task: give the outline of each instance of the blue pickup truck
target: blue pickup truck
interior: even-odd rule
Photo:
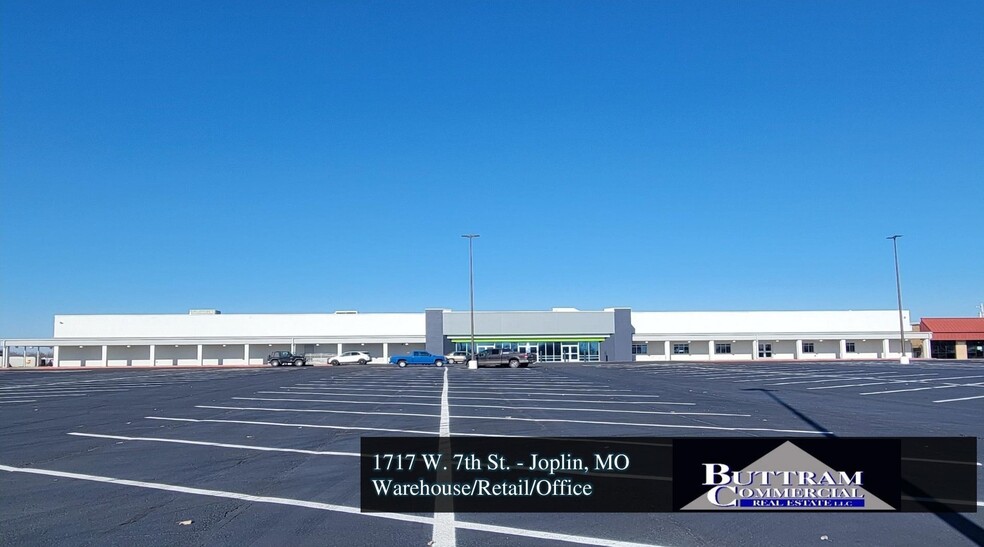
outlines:
[[[446,358],[442,355],[434,355],[426,351],[414,351],[405,355],[399,355],[391,356],[389,360],[389,364],[395,364],[402,368],[408,365],[431,365],[439,367],[444,365]]]

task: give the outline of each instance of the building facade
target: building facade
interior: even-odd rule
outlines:
[[[923,318],[920,322],[919,331],[929,331],[933,333],[928,357],[939,359],[984,359],[984,318]]]
[[[911,341],[928,342],[932,333],[907,330],[905,350],[900,347],[897,310],[845,311],[650,312],[637,312],[625,307],[593,311],[557,308],[550,311],[484,311],[475,313],[475,344],[478,350],[494,347],[537,354],[541,362],[720,361],[754,360],[889,359],[911,354]],[[224,314],[211,310],[192,310],[189,314],[129,315],[55,315],[52,339],[3,340],[3,367],[14,363],[7,348],[19,348],[24,356],[41,348],[51,352],[53,367],[225,365],[260,365],[271,351],[286,350],[319,359],[353,350],[366,351],[377,360],[388,360],[389,356],[423,348],[437,355],[471,348],[471,313],[437,308],[416,313]],[[909,325],[907,311],[903,321]]]

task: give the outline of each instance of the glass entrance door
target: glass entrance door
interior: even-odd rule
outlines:
[[[579,361],[579,349],[577,344],[562,344],[561,349],[562,361],[566,362],[573,361]]]
[[[759,343],[758,356],[766,358],[768,357],[772,357],[772,343]]]

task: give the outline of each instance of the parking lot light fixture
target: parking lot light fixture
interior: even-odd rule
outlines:
[[[473,239],[481,236],[477,234],[466,234],[461,236],[468,239],[469,245],[469,277],[470,299],[470,338],[471,342],[470,347],[470,358],[468,361],[468,369],[477,369],[476,351],[475,344],[475,331],[474,308],[474,287],[473,264]]]
[[[897,296],[899,317],[900,335],[900,364],[908,364],[909,360],[905,352],[905,342],[904,327],[902,303],[899,264],[897,245],[897,239],[903,235],[897,235],[889,236],[885,239],[891,239],[893,242],[897,291]]]

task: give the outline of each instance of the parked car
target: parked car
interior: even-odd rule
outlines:
[[[266,359],[266,363],[271,366],[280,366],[289,364],[295,366],[302,366],[306,365],[305,357],[301,355],[295,355],[288,351],[275,351],[268,355]]]
[[[434,355],[426,351],[412,351],[411,353],[403,355],[395,355],[390,357],[389,364],[395,364],[402,368],[408,365],[432,365],[440,367],[444,365],[446,358],[441,355]]]
[[[329,364],[333,365],[348,364],[356,364],[363,365],[369,362],[373,359],[369,353],[362,351],[349,351],[329,359]]]
[[[476,357],[479,366],[508,366],[512,368],[526,367],[531,363],[536,361],[537,355],[534,353],[525,353],[507,352],[497,348],[489,348],[478,353]]]
[[[452,364],[458,364],[467,363],[470,357],[470,353],[463,351],[455,351],[445,356],[447,363]]]

